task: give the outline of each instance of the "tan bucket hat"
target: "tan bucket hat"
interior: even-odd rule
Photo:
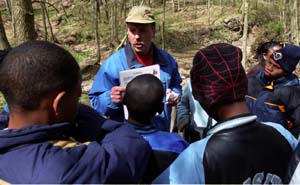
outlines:
[[[126,23],[135,23],[146,24],[155,23],[155,19],[153,13],[151,12],[151,8],[146,6],[134,6],[130,11],[127,18],[126,19]]]

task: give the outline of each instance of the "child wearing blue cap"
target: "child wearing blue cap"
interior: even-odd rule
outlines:
[[[252,113],[257,115],[260,121],[278,123],[287,129],[296,137],[298,137],[300,130],[299,124],[300,122],[300,89],[299,80],[297,76],[293,74],[293,72],[300,59],[300,47],[293,45],[287,45],[279,50],[273,52],[266,64],[264,70],[249,78],[248,81],[248,94],[246,97],[247,103],[249,108]]]

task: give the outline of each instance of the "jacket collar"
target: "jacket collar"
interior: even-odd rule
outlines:
[[[29,126],[19,129],[10,129],[0,130],[0,149],[8,148],[24,144],[39,142],[58,139],[69,138],[68,134],[67,136],[68,131],[76,124],[68,123],[56,123],[58,124],[46,125],[33,125]]]
[[[134,52],[131,46],[130,42],[127,42],[125,46],[125,52],[128,66],[132,69],[133,68],[137,68],[143,66],[143,64],[140,64],[137,60],[134,54]],[[152,45],[153,49],[153,53],[154,57],[153,56],[154,61],[153,64],[158,64],[163,66],[168,64],[168,62],[167,60],[162,54],[157,47],[153,44]]]
[[[251,123],[257,119],[257,115],[247,114],[245,115],[241,115],[237,117],[234,117],[223,122],[219,123],[218,123],[212,128],[207,132],[207,135],[210,135],[225,129],[233,128],[238,127],[242,125],[248,124]]]
[[[147,134],[151,134],[159,131],[155,126],[154,124],[146,125],[140,126],[142,125],[137,125],[128,121],[129,120],[123,121],[131,127],[135,129],[139,134],[143,135]]]

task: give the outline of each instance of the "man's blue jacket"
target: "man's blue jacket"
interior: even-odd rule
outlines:
[[[97,112],[90,108],[94,113],[87,109],[81,111],[77,123],[60,123],[49,125],[34,125],[18,129],[8,129],[0,131],[0,182],[6,182],[15,184],[19,183],[68,184],[92,184],[115,183],[139,183],[143,176],[151,153],[151,149],[148,143],[133,129],[123,123],[112,121],[104,121]],[[84,141],[96,139],[98,141],[84,142],[79,142],[78,140]],[[75,140],[76,136],[80,136]]]
[[[107,116],[111,119],[120,121],[124,121],[124,112],[122,104],[116,104],[112,102],[110,96],[110,92],[112,87],[120,85],[119,76],[119,72],[122,71],[131,69],[144,67],[144,65],[138,62],[134,55],[133,51],[129,42],[125,47],[120,50],[116,52],[105,61],[96,75],[94,82],[89,93],[89,98],[93,107],[104,116]],[[153,44],[154,50],[154,64],[160,64],[160,78],[163,84],[165,90],[169,88],[180,96],[182,92],[181,85],[182,80],[178,70],[178,66],[174,58],[170,54],[163,50],[156,48]],[[160,130],[168,131],[170,126],[170,119],[171,109],[165,104],[164,111],[161,115],[155,116],[153,121]]]

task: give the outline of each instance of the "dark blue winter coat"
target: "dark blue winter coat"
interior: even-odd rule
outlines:
[[[143,176],[151,153],[151,149],[148,143],[133,129],[123,123],[112,121],[110,120],[106,121],[95,111],[91,108],[85,107],[79,111],[79,116],[77,123],[59,123],[51,125],[34,125],[18,129],[8,129],[0,131],[0,182],[4,181],[15,184],[19,183],[68,184],[76,184],[129,183],[138,183]],[[89,142],[79,142],[78,140],[84,141],[89,140],[97,140]]]
[[[264,72],[258,72],[256,76],[251,76],[248,80],[248,94],[246,97],[247,104],[249,108],[252,113],[258,116],[258,121],[271,122],[278,123],[280,124],[292,132],[294,136],[298,137],[300,130],[299,123],[300,125],[300,87],[298,78],[292,74],[280,77],[273,81],[268,81],[265,77]]]

